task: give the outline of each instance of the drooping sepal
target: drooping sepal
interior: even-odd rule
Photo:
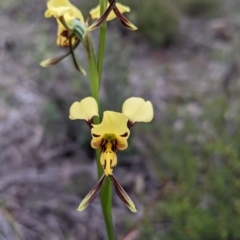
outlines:
[[[99,193],[101,188],[106,175],[104,174],[100,179],[98,182],[93,188],[86,196],[82,201],[79,206],[77,210],[78,211],[82,211],[86,208],[87,208],[90,203],[96,198]]]
[[[69,40],[70,47],[70,51],[58,57],[54,58],[47,59],[41,62],[40,65],[43,67],[49,67],[58,63],[70,55],[72,55],[73,60],[75,68],[85,76],[86,74],[86,72],[78,63],[75,56],[74,51],[81,41],[77,40],[74,45],[72,45],[72,41],[70,36],[70,42]]]
[[[89,14],[89,18],[90,20],[95,19],[97,18],[98,20],[91,25],[87,30],[90,31],[98,27],[106,20],[106,21],[110,21],[116,18],[116,17],[120,19],[120,20],[124,26],[125,27],[130,30],[137,30],[137,27],[133,24],[125,17],[123,15],[124,12],[130,12],[130,8],[129,7],[116,2],[116,0],[108,0],[108,7],[107,9],[101,17],[100,14],[100,7],[99,5],[95,8],[90,11]]]
[[[116,5],[113,9],[113,10],[116,15],[120,20],[124,27],[125,27],[130,30],[137,30],[138,28],[133,24],[125,17],[123,15],[120,10],[119,10],[117,6]],[[111,1],[112,0],[108,0],[110,4]]]
[[[71,51],[68,52],[61,56],[55,58],[47,59],[41,62],[40,65],[43,67],[48,67],[56,64],[71,54]]]
[[[112,0],[112,1],[106,10],[101,17],[90,26],[87,29],[87,31],[91,31],[99,27],[107,18],[113,9],[116,3],[116,0]],[[91,14],[89,14],[90,16],[91,19]]]
[[[77,70],[83,74],[84,77],[86,75],[86,71],[79,65],[75,56],[75,55],[74,51],[76,47],[75,48],[72,44],[72,38],[74,38],[74,34],[72,34],[72,36],[70,38],[69,42],[70,50],[72,57],[74,65],[76,69]],[[78,38],[77,40],[78,44],[80,41]]]
[[[115,187],[116,192],[119,197],[132,212],[137,212],[135,205],[131,199],[125,191],[118,182],[114,176],[115,175],[110,175],[110,177]]]

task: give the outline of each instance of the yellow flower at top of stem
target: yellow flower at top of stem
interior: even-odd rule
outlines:
[[[58,25],[57,38],[57,42],[56,40],[57,45],[64,47],[69,46],[69,41],[70,33],[69,28],[68,30],[58,18],[63,17],[65,22],[69,26],[71,26],[71,21],[75,19],[78,19],[83,25],[84,23],[84,18],[80,10],[72,4],[67,0],[49,0],[47,4],[47,9],[45,12],[45,17],[48,18],[52,17],[52,16],[56,18]]]
[[[71,26],[74,19],[79,21],[85,26],[84,18],[80,10],[75,6],[68,0],[49,0],[47,3],[47,9],[45,12],[45,18],[55,17],[58,24],[57,39],[56,44],[62,47],[69,46],[69,39],[71,31],[74,26]],[[104,14],[100,17],[100,7],[98,6],[90,11],[89,15],[91,20],[98,18],[100,20],[96,22],[98,23],[94,23],[92,27],[90,26],[89,30],[92,30],[101,25],[102,22],[106,20],[108,21],[112,20],[118,16],[113,12],[117,11],[119,19],[123,18],[123,22],[127,23],[128,27],[133,30],[137,28],[127,20],[127,19],[123,17],[122,13],[130,11],[130,8],[114,1],[112,1],[111,7],[108,2],[108,8]],[[65,24],[62,24],[64,20]],[[59,19],[62,18],[62,20]]]
[[[47,4],[47,9],[45,12],[45,17],[48,18],[52,17],[56,18],[58,26],[56,44],[61,47],[69,47],[70,51],[61,56],[45,60],[40,63],[41,66],[46,67],[56,64],[71,54],[73,59],[74,64],[77,70],[86,76],[85,70],[79,65],[75,56],[74,51],[78,46],[81,42],[84,43],[84,39],[86,36],[86,32],[92,31],[100,26],[105,20],[109,21],[117,17],[119,18],[123,25],[130,30],[134,30],[138,29],[121,14],[124,12],[128,12],[131,10],[126,6],[116,3],[116,0],[111,0],[111,4],[108,5],[108,7],[102,16],[100,18],[100,9],[101,8],[97,7],[90,11],[89,17],[86,23],[84,22],[84,18],[80,10],[67,0],[49,0]],[[99,19],[89,26],[90,22],[95,18],[99,18]],[[88,48],[83,44],[86,49]]]

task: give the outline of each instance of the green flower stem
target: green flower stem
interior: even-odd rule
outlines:
[[[115,239],[114,234],[114,230],[112,218],[112,185],[111,181],[109,177],[106,177],[105,181],[103,184],[100,194],[101,203],[103,211],[104,219],[106,227],[108,238],[109,240],[113,240]]]
[[[96,57],[92,37],[90,32],[86,32],[82,42],[87,54],[88,63],[89,67],[90,81],[92,97],[94,97],[98,104],[99,107],[99,77],[97,68]],[[102,176],[103,172],[102,168],[100,164],[100,151],[96,151],[98,175],[99,180],[101,176]],[[94,124],[99,124],[99,119],[98,117],[94,117]]]
[[[101,83],[102,71],[104,55],[105,43],[106,32],[107,26],[107,22],[105,21],[100,27],[100,36],[99,41],[98,56],[97,67],[99,75],[99,86]],[[107,7],[107,0],[100,0],[100,16],[102,16],[105,11]]]
[[[100,194],[101,203],[105,222],[108,238],[110,240],[114,240],[114,230],[112,218],[112,186],[111,181],[109,177],[107,177],[102,187]],[[101,84],[102,72],[102,71],[104,55],[105,43],[106,34],[107,22],[105,21],[100,27],[100,35],[99,39],[98,56],[97,66],[99,77],[99,88]],[[105,11],[107,8],[107,0],[99,0],[100,2],[100,15],[102,16]],[[99,154],[98,158],[99,156],[100,158],[100,152]]]
[[[94,97],[97,102],[97,103],[99,107],[99,79],[97,67],[96,58],[92,37],[90,32],[86,32],[82,42],[85,50],[87,54],[88,63],[89,69],[90,78],[90,82],[92,97]],[[98,174],[98,178],[100,179],[103,173],[103,170],[100,164],[100,151],[97,150],[96,153],[97,164]],[[98,117],[94,117],[94,124],[99,124],[99,122],[100,122]]]
[[[92,97],[94,97],[98,104],[99,106],[99,77],[97,67],[95,51],[93,42],[92,37],[90,32],[86,32],[82,42],[87,54],[89,68],[90,80],[91,89]],[[95,118],[95,122],[96,120],[98,118]],[[99,121],[95,123],[99,123]]]
[[[98,72],[97,65],[92,37],[90,32],[86,32],[83,42],[84,47],[87,53],[89,69],[91,88],[92,95],[96,100],[99,107],[99,76]],[[111,180],[107,177],[104,182],[100,193],[101,204],[108,237],[109,240],[114,240],[114,231],[112,219],[112,189]],[[99,180],[104,172],[100,163],[100,150],[96,150],[96,154],[97,163],[98,175]],[[94,118],[94,123],[97,124],[99,123],[99,118]]]

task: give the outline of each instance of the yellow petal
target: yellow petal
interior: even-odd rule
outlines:
[[[112,149],[106,149],[105,151],[101,152],[100,161],[101,164],[103,168],[104,172],[106,176],[111,175],[112,175],[113,170],[114,168],[117,164],[117,156],[115,151],[112,151]],[[111,145],[111,143],[107,143],[110,145]]]
[[[97,103],[95,99],[91,97],[87,97],[85,98],[79,102],[75,102],[71,105],[70,109],[70,113],[69,117],[72,121],[73,120],[79,119],[88,121],[92,119],[92,117],[97,116],[98,116],[98,107]]]
[[[137,122],[150,122],[153,118],[154,113],[153,112],[153,107],[151,102],[149,101],[145,101],[144,99],[135,97],[134,97],[127,99],[123,104],[122,109],[122,113],[128,117],[132,123]]]
[[[130,132],[127,126],[127,123],[129,119],[124,114],[111,111],[105,111],[103,115],[103,119],[101,123],[97,125],[93,125],[93,127],[91,130],[92,136],[93,138],[91,142],[91,146],[96,149],[100,148],[101,146],[102,139],[113,140],[117,139],[117,141],[116,145],[117,149],[122,150],[126,149],[128,145],[127,140],[130,134]]]
[[[98,135],[98,137],[93,137],[93,139],[91,141],[91,147],[95,149],[97,149],[101,148],[102,140],[103,140],[102,135]]]
[[[58,18],[63,16],[64,20],[69,28],[72,29],[72,20],[77,19],[79,19],[80,22],[84,24],[84,19],[82,14],[81,11],[72,4],[67,0],[49,0],[47,4],[47,9],[45,12],[45,17],[48,18],[53,16],[53,17],[57,18],[58,27],[57,40],[57,45],[61,46],[62,47],[68,47],[69,45],[69,36],[71,32],[65,28]],[[74,41],[73,39],[73,43],[74,45]]]
[[[65,28],[59,19],[57,19],[58,26],[57,37],[56,43],[58,46],[65,47],[69,47],[70,43],[69,42],[70,35],[72,34],[72,31]],[[67,12],[64,16],[64,19],[69,29],[73,29],[72,20],[75,18],[71,17]],[[72,45],[75,45],[77,41],[77,38],[74,36],[72,39]]]
[[[128,147],[128,143],[127,140],[129,135],[126,137],[124,137],[116,136],[117,143],[116,146],[118,150],[124,150]]]
[[[51,8],[46,10],[45,13],[45,17],[48,18],[52,17],[52,16],[56,18],[58,18],[62,16],[66,13],[68,12],[72,17],[74,13],[73,12],[70,7],[58,7],[56,8]]]
[[[101,123],[97,125],[93,125],[92,133],[94,134],[101,135],[108,133],[119,135],[125,134],[126,132],[129,133],[129,131],[127,127],[128,117],[121,113],[110,111],[105,111],[103,115],[103,118]]]
[[[98,4],[98,6],[91,10],[89,13],[92,19],[96,19],[100,18],[100,7]],[[116,3],[117,8],[118,8],[121,13],[128,12],[130,12],[130,8],[126,6],[119,3]],[[114,12],[112,10],[111,12],[107,18],[107,21],[110,21],[117,17],[116,16]],[[107,6],[107,7],[109,6],[109,2]]]
[[[82,14],[80,10],[67,0],[50,0],[49,2],[48,0],[47,6],[48,10],[55,8],[68,7],[70,8],[73,14],[74,18],[80,19],[79,20],[83,23],[84,23],[84,19]],[[46,18],[46,14],[47,10],[45,13],[45,16]]]
[[[49,8],[56,7],[66,6],[69,5],[69,1],[67,0],[49,0],[47,4],[48,9]]]
[[[113,135],[112,139],[117,141],[116,144],[117,149],[120,150],[124,150],[128,147],[128,143],[127,140],[129,136],[129,133],[125,132],[126,136],[123,137],[113,134],[110,135]],[[107,138],[106,136],[110,134],[98,135],[93,133],[96,130],[92,129],[92,135],[93,138],[91,142],[91,147],[95,149],[98,149],[102,147],[102,143],[103,139]]]

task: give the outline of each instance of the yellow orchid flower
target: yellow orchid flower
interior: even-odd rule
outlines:
[[[98,113],[98,107],[97,103],[95,99],[91,97],[88,97],[79,102],[75,102],[71,105],[70,109],[70,113],[69,118],[72,120],[80,119],[81,120],[85,120],[87,123],[92,124],[92,118],[95,116],[99,116]]]
[[[113,171],[117,164],[117,150],[122,150],[126,149],[128,145],[127,141],[130,135],[130,129],[135,122],[150,122],[153,117],[153,108],[150,101],[145,101],[141,98],[132,97],[125,101],[122,108],[123,112],[122,113],[111,111],[105,111],[103,114],[103,118],[101,124],[93,124],[93,117],[98,115],[98,110],[97,103],[94,98],[88,97],[78,102],[74,102],[70,108],[70,119],[74,120],[78,119],[86,121],[91,129],[92,140],[91,143],[92,148],[101,150],[100,162],[104,170],[104,174],[95,186],[83,200],[79,206],[78,210],[81,211],[85,209],[95,198],[98,194],[101,188],[103,182],[106,176],[109,176],[115,187],[117,193],[120,198],[133,213],[137,211],[133,202],[121,186],[113,175]]]
[[[84,19],[82,14],[81,11],[67,0],[49,0],[47,4],[47,9],[45,12],[45,16],[46,18],[55,17],[57,20],[58,25],[57,40],[56,42],[58,46],[64,47],[68,47],[69,45],[69,37],[71,33],[70,34],[69,28],[68,30],[58,18],[63,17],[68,26],[69,25],[73,19],[78,19],[84,26]],[[75,38],[73,42],[74,43],[77,39]]]
[[[57,21],[58,25],[57,39],[56,44],[62,47],[67,47],[70,45],[69,38],[72,32],[73,28],[72,24],[74,19],[78,19],[83,25],[85,25],[83,16],[80,10],[75,6],[67,0],[49,0],[47,4],[47,9],[45,12],[45,18],[55,17]],[[108,21],[112,20],[118,16],[114,13],[116,8],[119,16],[123,16],[121,14],[125,12],[129,12],[130,8],[121,4],[115,2],[117,1],[112,1],[110,5],[108,2],[108,8],[102,17],[101,21],[96,21],[98,22],[97,27],[106,19]],[[91,10],[89,14],[91,19],[100,18],[100,7],[98,6]],[[92,30],[96,28],[96,25],[88,27],[88,30]],[[73,44],[78,40],[75,36],[72,40]],[[136,29],[134,26],[132,30]],[[114,12],[111,10],[114,9]],[[63,23],[64,19],[65,24]],[[59,20],[62,18],[63,20]]]
[[[56,18],[58,25],[57,38],[56,42],[58,46],[63,47],[69,47],[70,51],[63,55],[59,57],[45,60],[39,64],[44,67],[48,67],[55,64],[59,62],[71,54],[76,68],[79,71],[84,75],[86,75],[85,71],[78,63],[75,56],[74,51],[79,44],[84,38],[86,31],[91,31],[95,29],[101,25],[105,20],[112,20],[117,16],[126,27],[132,30],[138,29],[134,25],[129,22],[122,14],[124,12],[128,12],[131,10],[129,8],[120,4],[116,4],[116,0],[111,0],[109,5],[105,12],[101,17],[100,16],[100,8],[98,7],[94,9],[90,12],[89,17],[86,23],[84,22],[84,18],[80,10],[67,0],[49,0],[47,4],[47,9],[45,12],[45,17],[48,18],[52,17]],[[88,26],[91,20],[98,17],[100,18],[96,21],[90,26]]]
[[[74,64],[77,70],[81,72],[84,76],[86,74],[85,70],[78,64],[74,54],[75,49],[83,38],[86,29],[83,16],[80,10],[72,4],[67,0],[49,0],[47,4],[47,9],[45,12],[45,17],[48,18],[52,17],[56,18],[58,25],[57,38],[56,42],[58,46],[63,47],[70,47],[70,51],[63,55],[59,57],[45,60],[40,63],[41,66],[46,67],[53,65],[59,62],[71,54],[72,55]]]

